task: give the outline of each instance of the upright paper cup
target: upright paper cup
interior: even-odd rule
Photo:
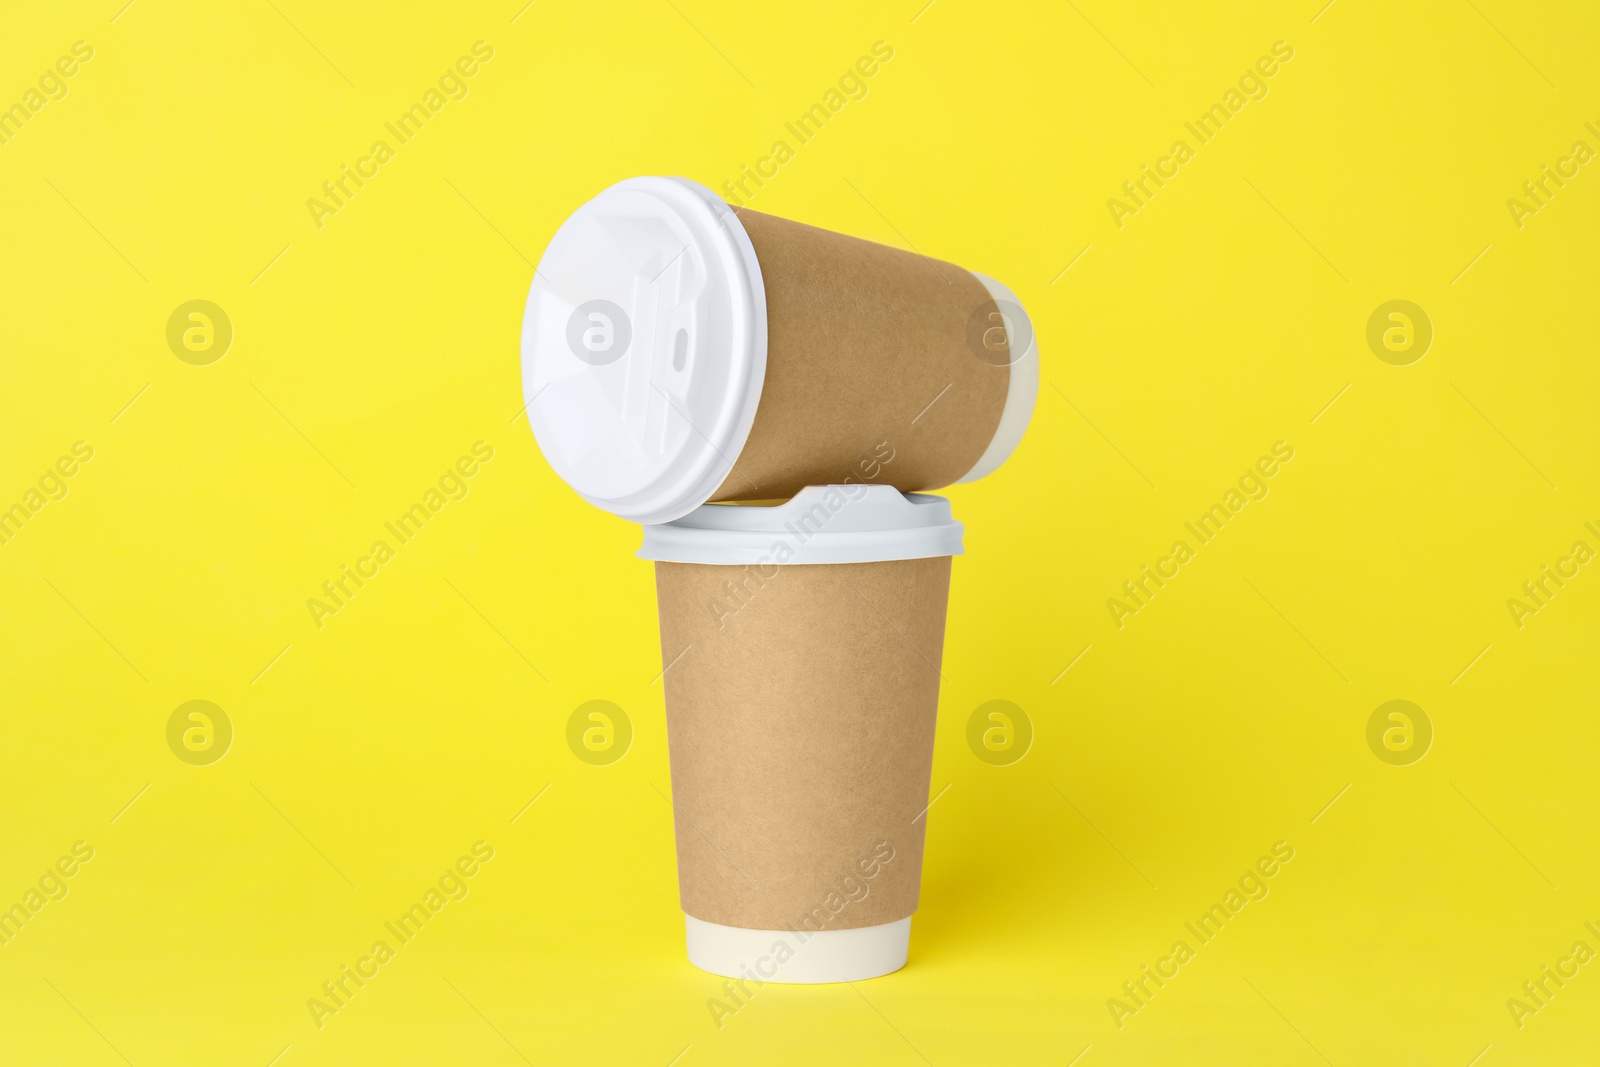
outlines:
[[[551,467],[589,502],[633,521],[657,523],[679,518],[707,501],[784,499],[804,487],[863,477],[908,491],[936,488],[990,474],[1013,452],[1025,430],[1038,390],[1038,357],[1031,323],[1010,289],[952,264],[745,209],[733,210],[704,187],[684,179],[647,177],[624,180],[580,207],[550,240],[529,291],[522,331],[523,384],[531,426]]]
[[[780,507],[708,505],[673,523],[646,527],[640,556],[656,561],[679,880],[690,962],[711,973],[766,982],[841,982],[883,975],[903,966],[918,900],[951,557],[962,552],[962,529],[943,498],[856,484],[807,488]]]

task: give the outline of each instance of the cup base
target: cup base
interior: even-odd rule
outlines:
[[[872,927],[815,932],[745,929],[716,924],[685,915],[688,959],[696,968],[721,976],[740,979],[753,975],[761,981],[783,984],[819,984],[848,982],[877,977],[899,970],[907,961],[911,917]]]

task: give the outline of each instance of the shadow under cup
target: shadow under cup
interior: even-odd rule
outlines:
[[[951,557],[961,553],[961,530],[945,499],[859,483],[807,488],[786,504],[771,507],[706,505],[675,522],[646,528],[641,556],[656,561],[679,877],[690,962],[715,974],[794,984],[849,981],[890,973],[906,963],[910,922],[918,901]]]

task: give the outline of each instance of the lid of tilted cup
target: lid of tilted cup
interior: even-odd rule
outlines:
[[[706,504],[674,522],[645,526],[639,557],[656,561],[723,565],[842,564],[962,555],[963,525],[953,518],[948,499],[930,494],[903,494],[889,485],[854,484],[806,487],[791,500],[776,506]]]
[[[750,432],[765,376],[767,345],[765,293],[755,251],[737,216],[708,189],[685,179],[642,177],[615,184],[577,209],[560,227],[542,257],[527,298],[521,340],[524,397],[534,434],[551,467],[589,503],[634,521],[653,524],[679,518],[701,504],[725,481]]]

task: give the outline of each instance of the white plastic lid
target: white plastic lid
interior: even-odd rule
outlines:
[[[615,184],[576,210],[560,227],[542,257],[529,293],[522,329],[523,387],[529,418],[539,446],[557,474],[592,504],[630,520],[653,524],[679,518],[706,500],[727,477],[748,436],[764,382],[767,350],[766,298],[755,250],[737,217],[711,190],[682,178],[640,177]]]
[[[962,555],[962,524],[953,518],[948,499],[930,494],[903,494],[889,485],[854,484],[806,487],[788,502],[774,506],[706,504],[674,522],[645,526],[639,557],[659,561],[721,565],[839,564]]]
[[[964,483],[973,482],[993,472],[1006,461],[1019,444],[1031,418],[1039,389],[1040,365],[1036,335],[1030,318],[1012,291],[1000,282],[980,274],[975,274],[995,301],[1004,322],[1010,360],[1008,390],[1001,417],[994,436],[974,467],[957,482]]]
[[[907,962],[911,917],[872,927],[822,931],[760,930],[730,927],[686,915],[686,950],[692,965],[714,974],[737,979],[755,975],[760,981],[784,984],[815,984],[849,982],[877,977],[899,970]]]

